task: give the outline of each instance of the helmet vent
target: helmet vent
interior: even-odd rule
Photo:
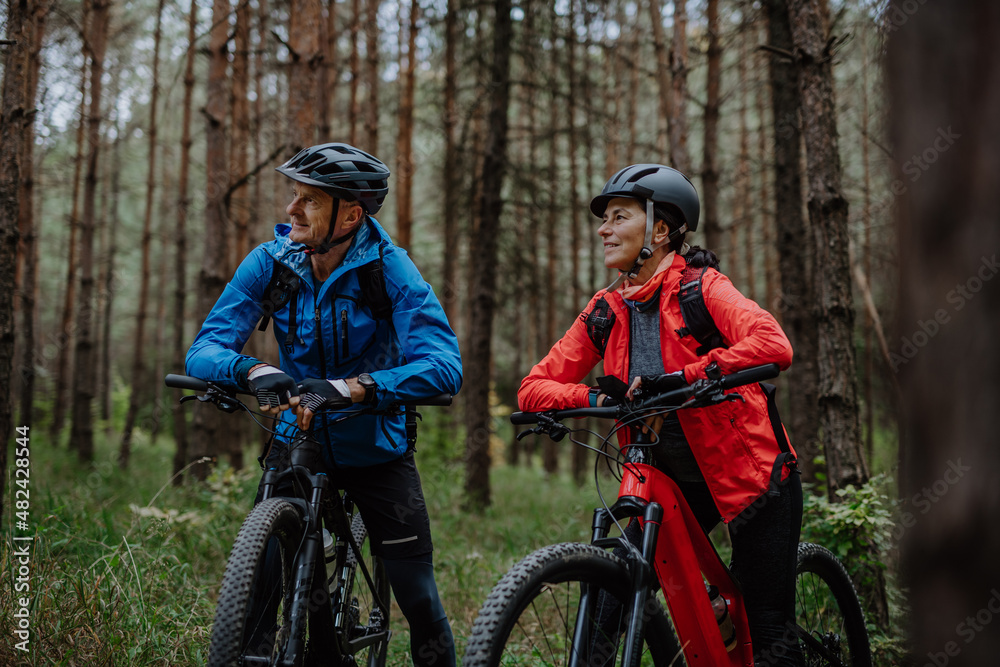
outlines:
[[[631,176],[628,180],[628,182],[633,183],[639,180],[648,175],[656,173],[659,169],[654,167],[655,168],[646,169],[638,171]]]

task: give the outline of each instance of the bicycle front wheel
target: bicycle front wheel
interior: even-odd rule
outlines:
[[[292,585],[292,562],[302,539],[304,527],[297,509],[285,499],[273,498],[262,502],[253,509],[242,525],[228,561],[220,592],[211,638],[208,663],[209,667],[229,667],[272,664],[288,640],[291,611],[288,604],[289,592]]]
[[[620,663],[631,595],[630,574],[625,562],[607,551],[589,544],[565,543],[545,547],[529,555],[511,569],[495,587],[482,607],[473,626],[463,662],[463,667],[495,667],[501,665],[534,665],[554,666],[574,664],[592,666],[616,665]],[[644,609],[645,621],[641,665],[668,665],[679,654],[667,617],[658,601],[650,596]]]
[[[390,636],[389,623],[390,585],[382,559],[372,554],[367,530],[359,513],[355,512],[351,520],[351,532],[355,543],[359,548],[361,561],[348,545],[345,559],[337,564],[335,573],[330,582],[330,587],[334,592],[334,608],[340,611],[335,621],[339,630],[345,634],[347,652],[353,656],[356,664],[371,667],[384,667],[387,663],[387,647]],[[361,569],[360,562],[364,563],[374,585],[370,587]]]
[[[825,547],[809,543],[802,543],[798,545],[795,613],[798,641],[808,667],[844,666],[849,667],[870,667],[872,663],[867,631],[859,600],[849,576],[840,561]]]

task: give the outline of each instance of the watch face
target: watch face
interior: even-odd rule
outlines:
[[[358,376],[358,383],[362,386],[366,388],[375,388],[375,382],[371,376],[367,373],[363,373]]]

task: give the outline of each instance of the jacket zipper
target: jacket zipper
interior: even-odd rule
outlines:
[[[341,310],[341,325],[342,329],[341,338],[341,347],[342,351],[341,354],[343,361],[349,356],[348,333],[348,317],[347,308]]]

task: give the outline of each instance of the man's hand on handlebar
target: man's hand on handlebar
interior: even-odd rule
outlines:
[[[266,364],[261,364],[252,368],[247,375],[247,385],[257,398],[261,411],[266,414],[277,414],[290,408],[297,413],[300,399],[297,385],[294,379],[276,367]]]
[[[315,413],[326,408],[337,408],[348,407],[353,404],[352,389],[347,380],[340,379],[331,380],[308,378],[298,385],[298,390],[301,394],[300,410],[296,411],[299,428],[306,431],[310,428]]]

